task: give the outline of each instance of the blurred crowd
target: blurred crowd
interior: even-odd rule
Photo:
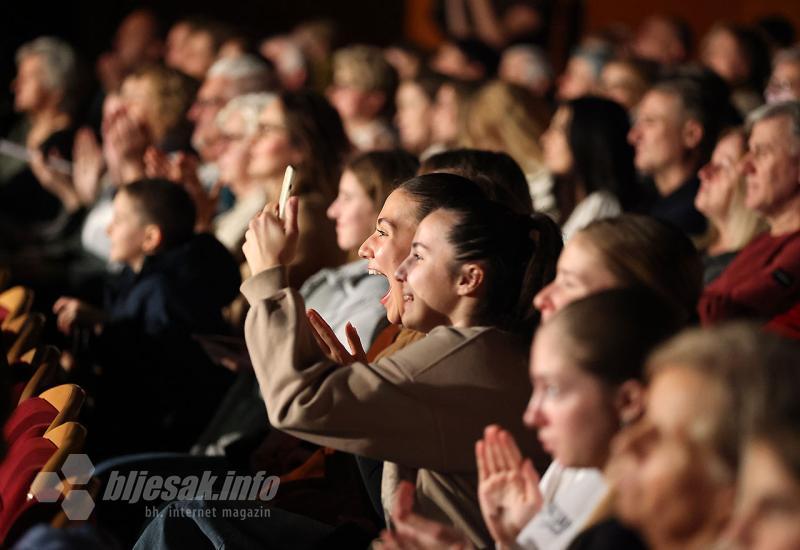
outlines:
[[[14,364],[13,312],[1,293],[12,285],[30,290],[29,310],[47,313],[38,344],[58,346],[58,379],[81,386],[89,398],[80,414],[99,484],[119,470],[187,475],[202,471],[266,472],[282,480],[273,502],[165,501],[158,517],[145,519],[142,504],[97,503],[93,521],[58,530],[39,524],[16,541],[19,548],[36,548],[53,539],[76,548],[324,547],[565,549],[614,548],[800,548],[800,207],[800,45],[790,20],[777,16],[746,23],[719,21],[698,37],[681,18],[655,13],[631,29],[619,24],[580,36],[562,69],[549,48],[551,2],[444,0],[436,5],[444,40],[431,52],[407,42],[381,46],[349,42],[333,21],[313,19],[258,40],[217,19],[189,15],[167,25],[150,9],[133,10],[120,22],[109,50],[94,60],[96,90],[88,87],[77,50],[60,38],[42,35],[17,49],[13,125],[0,144],[0,354]],[[226,506],[271,507],[269,520],[165,512],[217,511]],[[296,171],[291,197],[279,215],[282,185],[288,166]],[[8,458],[16,454],[6,428]]]

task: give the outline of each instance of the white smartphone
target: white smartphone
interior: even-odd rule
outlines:
[[[282,186],[279,198],[279,216],[282,220],[284,217],[286,204],[292,192],[295,175],[295,170],[290,164],[286,169]]]

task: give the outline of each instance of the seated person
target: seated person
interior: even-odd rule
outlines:
[[[220,310],[236,296],[240,276],[233,258],[216,239],[206,234],[194,234],[194,207],[188,195],[179,185],[163,180],[140,180],[120,189],[114,200],[114,215],[108,230],[111,241],[111,259],[125,265],[123,271],[107,281],[105,306],[101,309],[68,297],[61,297],[53,307],[59,329],[68,334],[75,329],[83,329],[88,344],[78,358],[97,365],[102,371],[99,377],[88,381],[89,390],[96,386],[95,423],[89,425],[95,435],[92,440],[100,451],[169,448],[174,449],[187,448],[207,416],[186,405],[200,400],[206,404],[221,397],[227,373],[215,372],[191,338],[192,333],[218,333],[226,330]],[[134,423],[128,430],[119,429],[128,422]],[[147,395],[148,406],[143,406],[142,395]],[[137,415],[123,413],[135,408]]]
[[[349,139],[357,150],[366,151],[380,149],[389,149],[397,146],[397,138],[390,123],[394,113],[394,98],[398,83],[398,77],[396,71],[385,59],[381,50],[377,47],[357,45],[341,49],[334,53],[333,62],[333,82],[328,92],[329,99],[340,115]]]
[[[760,213],[766,220],[769,230],[756,238],[744,248],[715,281],[706,287],[698,306],[699,315],[704,325],[734,318],[751,318],[765,322],[791,311],[800,299],[800,194],[800,162],[797,155],[800,150],[800,102],[788,102],[768,105],[751,114],[749,144],[744,166],[747,182],[745,206]]]
[[[708,285],[719,276],[741,250],[766,228],[764,221],[758,213],[746,207],[745,200],[747,189],[743,165],[741,161],[747,151],[746,137],[743,129],[734,128],[722,133],[709,162],[698,172],[701,184],[695,199],[695,206],[709,221],[707,233],[698,243],[698,247],[703,251],[704,271],[704,285]]]

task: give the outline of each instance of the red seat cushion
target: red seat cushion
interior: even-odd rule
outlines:
[[[5,424],[3,430],[3,435],[8,445],[12,445],[23,435],[41,437],[58,414],[58,410],[45,400],[38,397],[33,397],[22,402],[16,407]]]
[[[0,514],[0,545],[14,523],[27,509],[36,504],[35,500],[28,500],[27,496],[31,485],[38,474],[57,450],[56,444],[45,438],[35,437],[20,442],[12,447],[5,459],[0,466],[0,476],[6,478],[7,482],[0,490],[0,498],[3,505]]]

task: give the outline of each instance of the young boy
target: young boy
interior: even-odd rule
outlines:
[[[73,298],[62,297],[54,305],[59,330],[68,334],[75,328],[92,328],[86,352],[101,376],[87,382],[97,387],[95,416],[97,424],[88,426],[97,437],[91,439],[107,451],[188,447],[202,425],[207,404],[222,395],[226,373],[212,366],[193,339],[192,334],[225,332],[221,309],[237,296],[240,277],[237,264],[224,246],[209,234],[194,234],[195,210],[192,200],[180,185],[164,180],[139,180],[121,188],[114,199],[112,220],[108,228],[111,244],[111,259],[124,265],[122,272],[107,281],[105,307],[99,309]],[[125,428],[125,415],[136,421]]]

